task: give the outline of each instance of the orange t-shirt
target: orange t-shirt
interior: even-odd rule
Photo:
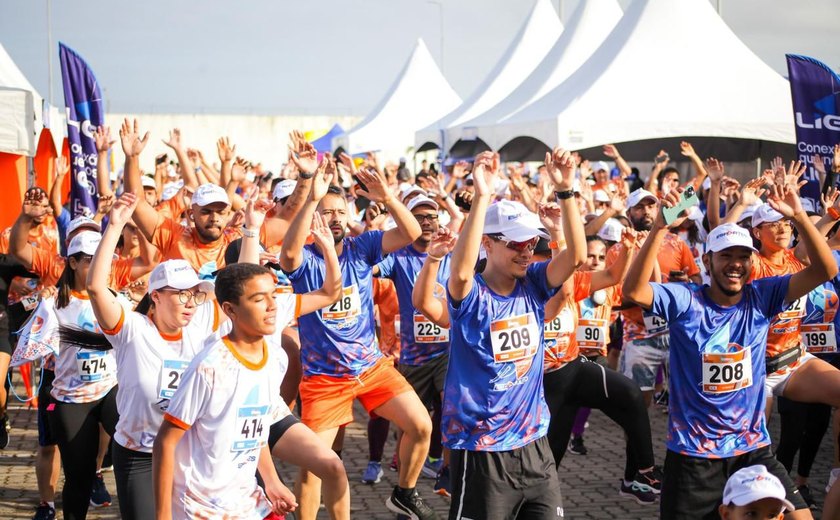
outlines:
[[[159,214],[168,219],[176,220],[180,220],[182,214],[186,208],[186,204],[184,201],[184,192],[182,188],[171,198],[167,200],[159,202],[155,209]]]
[[[379,317],[380,327],[380,350],[394,356],[398,357],[400,348],[395,326],[396,318],[399,313],[399,306],[395,286],[392,280],[385,278],[373,277],[373,299]]]
[[[786,310],[774,317],[771,321],[767,339],[766,357],[773,357],[800,344],[800,328],[801,320],[805,315],[806,310],[807,294],[798,300],[790,303]],[[781,264],[774,263],[759,254],[752,254],[752,265],[751,280],[759,279],[768,277],[794,274],[804,269],[805,265],[796,258],[793,250],[788,249],[784,251],[784,256]]]
[[[52,253],[58,253],[59,238],[56,221],[51,216],[47,216],[45,220],[39,225],[30,229],[27,241],[33,248],[38,248],[43,249]],[[0,236],[0,253],[9,254],[11,226],[4,230]],[[8,297],[9,302],[17,302],[23,297],[14,291],[10,291]],[[43,283],[39,283],[38,288],[43,287]]]
[[[610,337],[609,331],[612,320],[612,306],[618,306],[621,302],[620,293],[617,285],[603,289],[605,298],[603,303],[598,306],[591,296],[576,302],[576,306],[578,314],[578,324],[576,328],[576,338],[579,350],[585,356],[606,356]],[[593,273],[589,272],[590,278]]]
[[[602,190],[609,194],[616,194],[627,195],[627,190],[626,181],[619,179],[611,179],[604,182],[599,183],[595,183],[592,187],[592,191]]]
[[[573,295],[566,300],[555,317],[546,316],[544,326],[544,373],[556,370],[578,357],[579,351],[575,335],[578,324],[578,312],[576,302],[587,298],[590,293],[591,272],[575,271],[573,282]]]
[[[661,248],[657,256],[657,260],[662,274],[662,281],[666,283],[670,271],[682,271],[688,276],[696,275],[700,272],[689,246],[675,234],[668,232],[665,237]],[[654,317],[637,306],[622,310],[624,333],[624,341],[626,342],[658,336],[667,333],[667,324],[660,318]],[[619,254],[624,254],[624,248],[617,244],[607,252],[606,264],[611,265],[617,258]],[[617,291],[620,296],[620,288],[616,287]]]
[[[32,249],[32,267],[31,271],[39,277],[41,286],[55,286],[64,271],[66,263],[66,259],[60,255],[36,248]],[[133,259],[115,258],[110,274],[109,283],[109,287],[116,291],[120,291],[131,282],[131,272]]]

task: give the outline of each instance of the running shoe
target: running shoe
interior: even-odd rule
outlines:
[[[831,470],[828,482],[824,492],[828,493],[835,482],[840,476],[840,468],[835,468]]]
[[[668,390],[663,390],[654,394],[654,400],[655,404],[662,406],[668,406],[669,402],[669,394]]]
[[[56,514],[55,509],[45,502],[41,502],[37,508],[36,507],[36,512],[32,519],[33,520],[53,520],[56,518]]]
[[[639,484],[648,488],[656,495],[660,494],[663,476],[662,470],[657,466],[656,466],[650,471],[645,473],[637,472],[634,481]]]
[[[393,471],[398,471],[398,457],[397,453],[395,453],[389,466],[390,470]]]
[[[443,459],[441,458],[434,459],[428,456],[421,470],[423,475],[429,478],[436,478],[441,468],[443,463]]]
[[[621,482],[619,495],[625,497],[634,499],[638,504],[643,505],[655,504],[658,499],[657,495],[653,493],[649,487],[639,484],[635,481],[631,481],[628,485],[622,478]]]
[[[425,502],[420,496],[416,489],[412,489],[410,493],[403,493],[396,485],[390,497],[385,502],[387,508],[391,511],[397,514],[407,515],[412,520],[439,520],[439,516]]]
[[[442,468],[439,474],[437,475],[435,484],[434,485],[434,492],[439,495],[449,498],[451,498],[450,483],[450,472],[448,466]]]
[[[568,450],[571,454],[586,456],[589,450],[585,447],[584,442],[582,437],[573,437],[569,445]]]
[[[802,498],[806,503],[809,508],[813,510],[818,510],[820,509],[818,505],[814,499],[811,493],[810,489],[807,484],[798,487],[797,490]]]
[[[0,449],[4,449],[8,446],[9,442],[10,423],[8,417],[5,413],[0,419]]]
[[[112,500],[111,496],[106,487],[101,473],[97,473],[93,483],[90,499],[90,505],[96,508],[105,507],[110,505]]]
[[[379,483],[384,473],[379,462],[370,461],[367,466],[362,476],[361,481],[366,484],[372,484]]]

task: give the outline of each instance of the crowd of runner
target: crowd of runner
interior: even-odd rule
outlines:
[[[276,174],[239,157],[227,137],[217,142],[218,161],[184,145],[177,129],[164,141],[175,155],[155,157],[155,172],[141,172],[140,159],[150,136],[126,119],[118,133],[126,165],[112,183],[107,158],[114,141],[107,126],[96,130],[98,210],[74,219],[60,201],[69,164],[59,159],[54,184],[28,189],[17,222],[0,236],[0,372],[5,381],[14,352],[44,353],[23,360],[39,366],[36,520],[55,519],[58,495],[65,520],[77,520],[112,501],[100,472],[112,465],[122,519],[217,518],[280,518],[293,511],[298,519],[314,520],[322,503],[331,519],[351,518],[350,478],[374,485],[383,477],[384,446],[393,427],[399,438],[391,465],[399,479],[383,508],[407,519],[438,518],[415,487],[421,474],[435,478],[434,491],[451,499],[449,519],[548,519],[575,515],[563,507],[558,469],[565,454],[587,455],[584,433],[591,408],[600,410],[623,429],[626,448],[623,474],[616,473],[617,500],[635,500],[663,518],[811,518],[810,469],[829,425],[835,448],[831,474],[816,476],[814,485],[827,486],[822,518],[840,518],[840,413],[840,312],[840,224],[840,191],[826,187],[820,205],[804,204],[798,193],[805,166],[776,159],[759,177],[739,184],[715,158],[701,159],[685,141],[679,150],[692,166],[686,180],[661,151],[647,174],[630,167],[613,144],[603,148],[616,167],[556,148],[531,170],[488,152],[446,168],[429,165],[413,173],[402,163],[381,165],[372,153],[363,158],[317,153],[298,131],[291,134],[287,164]],[[354,400],[367,411],[370,462],[361,475],[347,475],[341,456],[345,427],[354,421]],[[669,413],[663,466],[656,466],[648,411],[654,403]],[[0,390],[0,449],[9,444],[8,393]],[[774,453],[766,424],[775,399],[782,422]],[[297,482],[281,482],[274,459],[301,468]],[[818,169],[840,168],[840,145],[832,159]]]

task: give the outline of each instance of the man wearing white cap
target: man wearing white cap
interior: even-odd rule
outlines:
[[[446,287],[451,325],[449,363],[445,385],[442,427],[443,443],[451,452],[452,501],[449,518],[506,518],[518,511],[519,516],[544,519],[563,517],[562,499],[547,436],[549,415],[543,392],[543,374],[545,304],[586,259],[586,243],[573,192],[575,165],[569,152],[558,149],[546,156],[546,163],[563,215],[558,219],[557,210],[545,210],[556,226],[562,227],[569,246],[550,261],[530,263],[538,238],[547,236],[538,217],[519,204],[505,201],[490,205],[495,180],[499,172],[498,155],[487,151],[476,158],[474,170],[475,198],[461,234],[452,253],[451,274]],[[481,275],[473,271],[481,246],[487,251],[487,264]]]
[[[759,464],[740,469],[731,475],[725,486],[722,503],[717,510],[723,520],[747,520],[752,519],[783,520],[785,512],[793,512],[796,507],[786,498],[786,491],[781,481],[764,466]]]
[[[764,412],[764,361],[767,335],[773,316],[823,282],[836,275],[838,271],[830,250],[802,209],[796,192],[787,186],[776,186],[770,200],[775,209],[795,220],[812,262],[810,266],[793,275],[766,278],[748,283],[752,269],[754,248],[748,232],[733,224],[721,225],[709,234],[703,260],[710,275],[711,285],[701,287],[679,283],[650,283],[658,252],[668,231],[660,212],[623,285],[624,296],[668,323],[671,339],[669,384],[670,388],[669,433],[660,508],[662,518],[677,519],[714,517],[720,503],[720,489],[735,468],[762,463],[786,485],[787,497],[797,508],[792,518],[811,518],[806,505],[784,468],[773,455]],[[678,203],[682,190],[678,189],[665,197],[664,206],[673,207]]]

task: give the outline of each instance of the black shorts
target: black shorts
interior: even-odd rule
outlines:
[[[291,426],[300,422],[294,415],[290,414],[279,421],[271,425],[269,433],[268,446],[270,450],[273,450],[274,446]]]
[[[53,446],[57,444],[57,440],[53,434],[50,426],[48,412],[51,408],[55,406],[51,396],[51,392],[55,375],[54,370],[43,369],[38,394],[38,409],[37,413],[38,427],[38,443],[40,447]]]
[[[431,409],[435,401],[440,401],[444,386],[448,363],[449,354],[443,354],[422,365],[417,366],[401,365],[397,366],[399,371],[411,385],[423,403],[427,408]]]
[[[562,499],[553,457],[547,439],[543,437],[521,448],[500,452],[452,450],[450,464],[452,492],[449,520],[474,519],[506,519],[526,518],[532,520],[564,518]]]
[[[0,306],[0,353],[5,353],[11,357],[14,349],[10,336],[10,330],[9,315],[5,307],[6,306]]]
[[[741,455],[720,459],[709,459],[684,455],[668,450],[665,461],[663,485],[661,494],[660,515],[662,519],[719,519],[718,509],[722,502],[723,492],[728,478],[739,469],[758,464],[764,465],[770,473],[779,478],[787,491],[786,497],[794,506],[796,510],[805,509],[807,506],[784,467],[773,455],[771,448],[767,446]]]

